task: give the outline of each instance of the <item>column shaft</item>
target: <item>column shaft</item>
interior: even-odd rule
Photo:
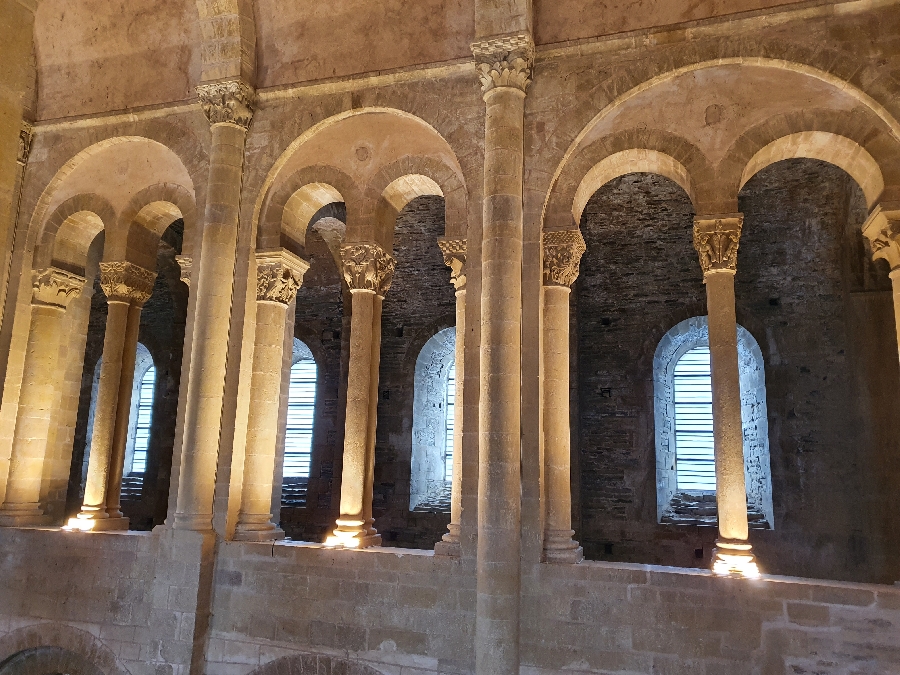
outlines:
[[[11,454],[10,469],[4,502],[0,507],[0,526],[21,526],[45,524],[42,510],[39,504],[44,465],[56,391],[57,369],[61,337],[65,326],[64,315],[68,302],[79,294],[85,280],[81,277],[53,268],[33,272],[33,296],[29,332]]]
[[[531,40],[526,35],[513,39],[491,40],[473,45],[486,102],[483,210],[479,444],[478,528],[476,575],[475,657],[477,675],[519,675],[519,650],[521,503],[521,330],[522,300],[524,115],[525,89],[530,73]],[[521,49],[524,57],[514,57],[509,47]]]
[[[898,348],[900,345],[900,267],[893,269],[890,273],[890,277],[892,281],[892,292],[894,308],[896,336],[897,335]]]
[[[200,265],[196,275],[196,303],[184,425],[181,463],[174,525],[178,529],[209,531],[212,527],[212,511],[226,371],[230,319],[246,127],[230,122],[212,123],[209,180],[201,245]]]
[[[372,509],[374,482],[375,446],[377,423],[378,391],[380,368],[381,326],[383,299],[382,295],[374,294],[372,310],[371,353],[370,359],[368,427],[366,445],[363,509],[364,530],[363,536],[377,545],[381,539],[374,527],[374,519]]]
[[[109,529],[98,521],[109,519],[107,504],[113,453],[113,442],[120,397],[119,387],[122,375],[125,340],[130,306],[128,302],[109,300],[108,310],[99,380],[95,405],[93,431],[90,442],[88,467],[83,504],[78,519],[94,521],[92,529]],[[110,524],[113,529],[127,529],[127,523],[116,522]]]
[[[134,390],[134,373],[142,307],[132,303],[129,308],[122,350],[118,397],[106,494],[106,510],[110,522],[119,519],[124,519],[127,528],[128,521],[121,512],[121,491],[130,419],[132,397]]]
[[[373,290],[351,289],[351,314],[350,353],[348,369],[346,412],[340,507],[340,514],[334,536],[328,543],[362,547],[369,525],[366,521],[371,513],[371,504],[366,508],[368,465],[367,447],[369,435],[369,418],[372,405],[372,392],[374,321],[376,306],[376,295]],[[371,497],[371,488],[367,491]]]
[[[713,406],[713,420],[716,466],[716,494],[718,509],[718,522],[720,537],[725,540],[746,542],[748,536],[747,505],[744,468],[743,441],[734,290],[734,273],[727,271],[707,273],[706,279]]]
[[[244,466],[241,507],[234,539],[260,541],[281,539],[285,534],[271,522],[272,514],[273,483],[277,440],[286,312],[286,305],[274,302],[257,302],[256,326],[250,408]]]

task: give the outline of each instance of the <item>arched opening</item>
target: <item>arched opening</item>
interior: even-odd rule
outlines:
[[[50,646],[42,646],[24,650],[17,653],[0,663],[0,675],[105,675],[101,669],[80,655],[60,647]]]
[[[310,475],[312,460],[318,372],[317,364],[308,346],[298,339],[294,337],[288,387],[288,394],[284,441],[281,507],[301,507],[306,505],[308,483]]]
[[[659,522],[671,525],[715,526],[717,522],[716,505],[716,480],[713,429],[713,407],[708,322],[704,315],[681,321],[662,337],[654,355],[653,368],[656,453],[657,510]],[[749,523],[752,529],[772,529],[774,524],[764,364],[758,344],[745,328],[737,326],[745,468]]]
[[[440,331],[427,341],[419,353],[415,367],[410,495],[409,510],[414,511],[440,513],[450,513],[450,494],[452,478],[452,467],[455,385],[455,350],[456,340],[455,327],[450,327]]]

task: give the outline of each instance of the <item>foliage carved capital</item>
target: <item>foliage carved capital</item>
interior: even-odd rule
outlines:
[[[742,227],[743,217],[740,213],[711,218],[694,218],[693,241],[704,276],[713,272],[726,271],[734,273],[736,271],[737,255]]]
[[[180,269],[180,281],[189,287],[190,285],[193,260],[191,256],[185,255],[176,255],[175,260]]]
[[[476,68],[482,87],[483,94],[500,87],[511,87],[526,92],[531,81],[534,57],[534,44],[530,35],[523,33],[476,42],[471,45],[472,51],[475,58]]]
[[[448,239],[443,237],[438,239],[438,245],[443,255],[444,262],[451,270],[451,282],[457,291],[465,290],[466,284],[466,253],[467,239]]]
[[[873,259],[883,259],[887,261],[892,271],[900,269],[900,210],[888,210],[879,204],[873,210],[862,227],[862,232],[870,244]]]
[[[371,243],[345,245],[341,246],[341,256],[343,263],[343,272],[345,280],[351,290],[362,290],[373,291],[378,295],[383,296],[390,287],[395,269],[395,259],[384,251],[379,245]]]
[[[39,306],[47,306],[65,309],[73,298],[78,297],[85,284],[85,278],[60,269],[55,267],[50,267],[32,271],[32,304]]]
[[[309,268],[309,264],[297,256],[284,249],[258,251],[256,255],[257,267],[257,301],[277,303],[285,305],[290,304],[301,286],[304,274]]]
[[[570,287],[578,277],[581,257],[586,250],[585,242],[579,229],[549,231],[544,233],[542,238],[543,260],[543,284]]]
[[[142,306],[151,297],[157,274],[126,261],[100,262],[100,285],[109,302],[122,302]]]
[[[203,110],[210,124],[229,123],[248,129],[252,120],[255,100],[255,94],[252,88],[240,80],[232,80],[198,85],[196,89]]]

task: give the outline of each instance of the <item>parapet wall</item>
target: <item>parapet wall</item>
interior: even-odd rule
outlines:
[[[90,660],[107,673],[187,673],[192,657],[204,662],[205,673],[245,675],[280,658],[284,664],[325,658],[328,663],[354,663],[388,675],[474,672],[475,578],[471,564],[421,551],[395,549],[333,550],[310,544],[217,543],[159,529],[150,534],[69,533],[51,530],[0,530],[0,662],[22,649],[43,646],[60,647]],[[704,571],[587,561],[578,566],[539,565],[523,568],[521,646],[522,675],[550,673],[693,674],[900,674],[900,587],[769,577],[756,581],[717,578]],[[211,611],[208,630],[203,617]]]

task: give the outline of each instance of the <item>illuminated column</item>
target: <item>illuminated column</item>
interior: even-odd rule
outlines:
[[[758,576],[758,571],[748,538],[748,528],[739,368],[738,359],[734,283],[738,248],[743,218],[740,213],[716,217],[696,217],[694,224],[694,245],[698,253],[707,293],[716,483],[719,537],[716,542],[713,569],[716,573]]]
[[[212,529],[212,513],[223,404],[242,178],[245,139],[252,117],[253,90],[239,80],[197,86],[200,101],[211,127],[210,167],[203,223],[199,268],[193,270],[191,284],[197,294],[186,396],[180,473],[174,525],[176,529],[207,531]]]
[[[877,204],[863,226],[863,233],[870,243],[874,259],[883,259],[887,261],[890,267],[889,275],[892,281],[893,297],[895,316],[895,325],[898,343],[900,346],[900,209],[894,210],[888,210]]]
[[[451,268],[451,280],[456,290],[455,365],[455,386],[453,456],[451,494],[451,520],[448,526],[448,531],[435,546],[435,554],[459,557],[460,553],[461,490],[462,478],[462,451],[464,367],[466,285],[466,239],[452,240],[443,238],[438,241],[446,265]]]
[[[57,363],[64,323],[64,314],[69,302],[81,292],[85,282],[84,278],[54,267],[50,267],[32,272],[32,287],[31,318],[11,453],[10,470],[4,502],[0,507],[0,526],[23,526],[44,524],[43,511],[39,504],[42,478],[58,373]]]
[[[533,41],[528,33],[474,43],[472,47],[486,105],[484,157],[480,379],[478,515],[475,642],[476,672],[482,675],[516,675],[519,671],[520,555],[521,529],[521,340],[523,232],[524,111],[526,89],[530,81],[533,57]]]
[[[373,528],[372,501],[378,374],[380,355],[380,340],[381,308],[384,295],[390,286],[396,261],[376,244],[343,245],[341,250],[344,277],[351,293],[350,355],[349,359],[340,512],[333,535],[327,538],[326,544],[362,548],[380,544],[381,538]]]
[[[570,288],[578,276],[580,259],[586,248],[579,229],[543,233],[543,418],[546,507],[544,543],[544,558],[549,563],[579,563],[583,558],[583,550],[573,538],[574,532],[571,528],[571,482],[570,478],[571,452],[569,369],[569,320]]]
[[[240,511],[234,537],[237,540],[266,541],[284,538],[284,532],[272,522],[273,484],[279,421],[279,412],[285,339],[286,312],[302,282],[302,278],[309,264],[283,249],[257,252],[257,293],[255,338],[248,424]]]

